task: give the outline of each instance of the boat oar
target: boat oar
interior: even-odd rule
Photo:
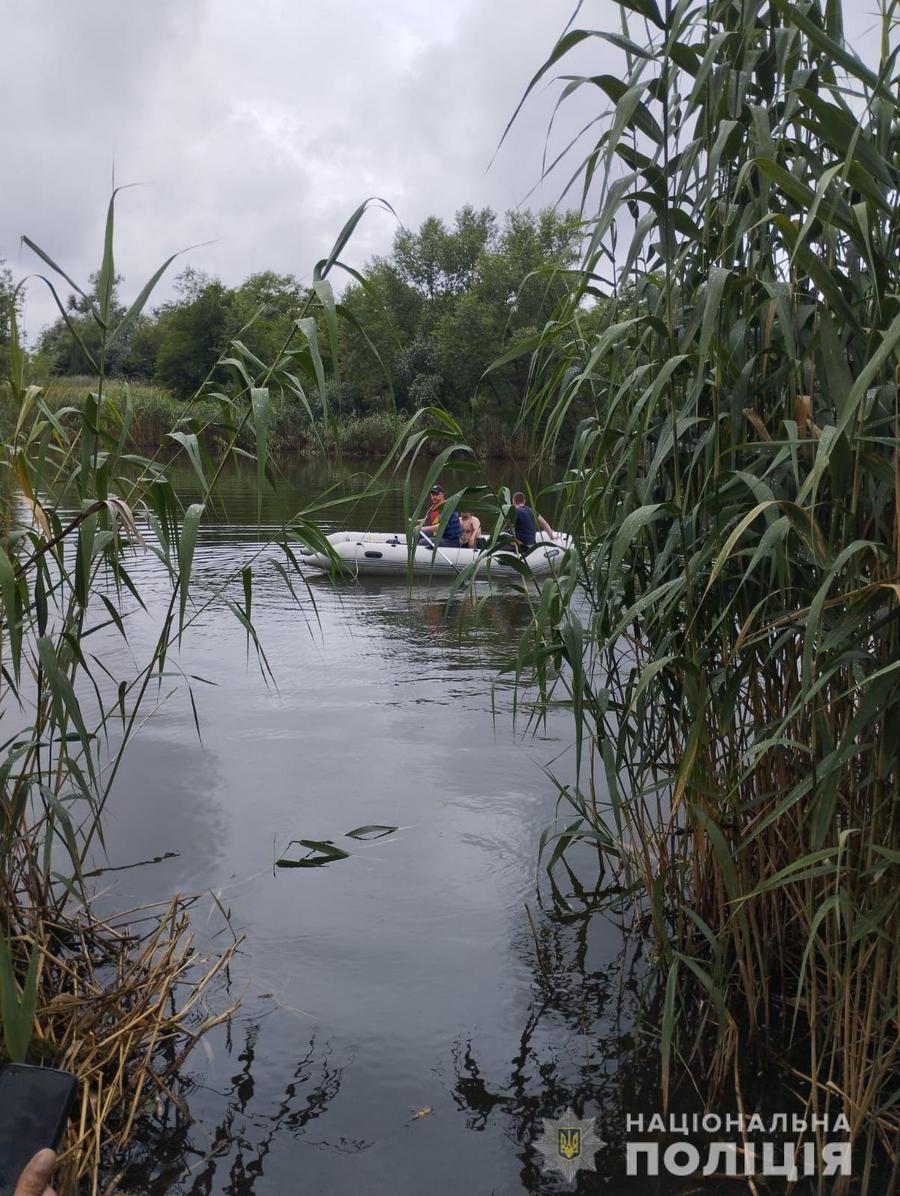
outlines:
[[[442,551],[439,546],[435,544],[433,540],[423,531],[416,533],[421,536],[432,550],[440,554],[442,557],[451,567],[457,573],[461,572],[457,565]]]

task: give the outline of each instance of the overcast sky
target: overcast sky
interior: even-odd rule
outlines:
[[[573,0],[200,0],[0,0],[4,49],[0,96],[4,116],[0,160],[5,178],[0,195],[0,253],[18,278],[38,266],[32,254],[17,243],[22,232],[36,240],[80,283],[98,266],[113,165],[116,182],[142,184],[120,195],[116,267],[126,276],[122,297],[128,301],[169,252],[200,242],[213,242],[184,255],[171,274],[190,264],[233,284],[264,268],[307,277],[358,203],[372,194],[385,197],[404,224],[414,227],[432,212],[449,219],[464,202],[503,210],[522,204],[539,177],[544,138],[556,90],[538,92],[491,166],[501,133],[525,87],[571,16]],[[345,255],[356,266],[389,249],[397,221],[381,211],[368,215]],[[848,36],[872,58],[876,50],[874,0],[844,0]],[[56,314],[50,299],[36,283],[30,287],[25,324],[32,336]],[[586,0],[579,25],[616,29],[620,18],[614,0]],[[595,40],[580,61],[592,73],[617,69],[616,51]],[[560,139],[592,113],[585,98],[572,104],[559,124]],[[548,183],[526,201],[532,208],[556,200],[559,185]],[[171,283],[159,286],[158,301],[171,294]]]

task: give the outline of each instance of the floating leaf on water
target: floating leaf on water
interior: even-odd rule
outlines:
[[[301,840],[291,840],[287,846],[299,845],[309,849],[307,855],[299,859],[280,858],[275,862],[277,867],[293,868],[300,867],[319,867],[338,859],[348,858],[350,853],[336,847],[332,841]]]
[[[429,1106],[425,1106],[415,1111],[411,1120],[421,1119],[429,1115],[433,1112],[433,1107]]]
[[[361,840],[376,839],[396,832],[399,828],[395,826],[387,826],[374,824],[360,827],[348,832],[346,837]]]

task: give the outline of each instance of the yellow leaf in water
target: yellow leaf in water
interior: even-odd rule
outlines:
[[[433,1112],[433,1108],[430,1106],[426,1106],[419,1109],[414,1112],[412,1120],[424,1118]]]

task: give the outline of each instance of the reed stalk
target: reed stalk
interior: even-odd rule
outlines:
[[[847,1117],[859,1171],[828,1191],[880,1191],[871,1160],[895,1155],[900,1141],[896,1090],[900,993],[898,785],[900,726],[900,87],[897,0],[880,3],[881,57],[867,64],[844,42],[840,2],[758,0],[667,3],[622,0],[620,30],[569,27],[530,86],[537,87],[579,46],[612,42],[623,56],[619,74],[565,74],[562,97],[588,89],[605,104],[567,184],[580,189],[588,243],[578,287],[547,328],[535,353],[524,417],[549,450],[573,436],[559,523],[579,536],[577,567],[563,584],[548,583],[527,662],[549,702],[567,701],[579,728],[580,786],[561,791],[566,826],[546,838],[547,860],[559,901],[579,904],[563,868],[575,842],[596,844],[654,939],[665,1002],[659,1033],[664,1090],[675,1082],[678,1057],[707,1059],[709,1102],[743,1062],[775,1056],[810,1114]]]
[[[127,388],[108,388],[102,367],[108,350],[138,317],[169,259],[115,324],[111,298],[116,194],[109,202],[97,302],[88,301],[102,341],[96,371],[76,403],[62,407],[29,381],[13,303],[7,431],[0,449],[0,486],[4,503],[0,572],[0,710],[6,730],[0,753],[0,1057],[51,1064],[71,1070],[79,1080],[79,1105],[65,1136],[59,1179],[60,1192],[114,1192],[130,1138],[159,1105],[183,1110],[176,1084],[186,1056],[203,1034],[231,1014],[229,1002],[213,1012],[203,1006],[239,943],[206,958],[193,947],[188,914],[191,901],[178,897],[154,909],[100,919],[89,864],[103,849],[103,822],[121,761],[166,677],[177,674],[187,687],[196,718],[195,693],[176,662],[181,643],[199,613],[216,604],[240,623],[264,670],[269,667],[251,617],[254,582],[260,568],[275,568],[296,600],[289,573],[300,573],[292,543],[326,544],[307,513],[298,511],[241,562],[199,589],[193,571],[194,555],[225,459],[241,446],[255,458],[258,505],[278,472],[271,455],[272,405],[287,399],[304,407],[320,436],[332,430],[317,322],[319,314],[333,337],[334,298],[327,276],[367,205],[351,216],[330,256],[315,268],[315,283],[274,361],[259,362],[237,338],[213,369],[230,370],[233,381],[226,394],[207,383],[181,408],[153,457],[134,450],[134,399]],[[156,555],[168,581],[168,602],[151,653],[122,676],[114,676],[92,636],[99,632],[129,637],[129,619],[146,604],[129,570],[135,553]],[[185,460],[201,485],[202,501],[183,509],[170,476],[171,464]],[[88,297],[36,242],[23,239],[51,273],[43,278],[65,314],[52,274]],[[227,453],[213,462],[205,445],[212,424]],[[272,545],[281,550],[281,560],[271,562]]]

